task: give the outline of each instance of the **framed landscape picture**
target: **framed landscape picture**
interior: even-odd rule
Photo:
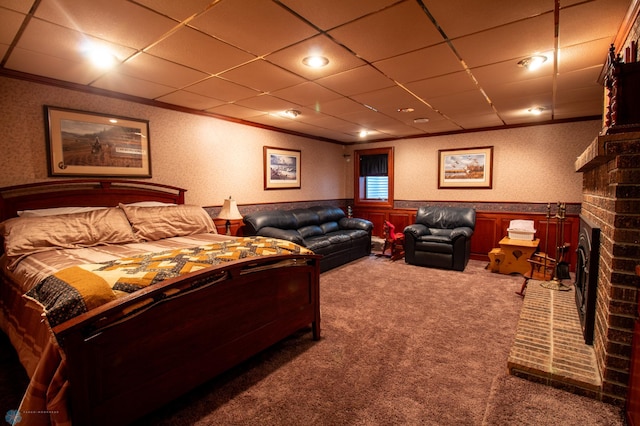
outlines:
[[[297,189],[301,187],[301,151],[264,146],[263,148],[264,166],[264,187],[266,190],[273,189]]]
[[[484,147],[444,150],[439,150],[438,188],[475,188],[492,189],[493,146]]]
[[[109,115],[45,106],[48,164],[49,176],[70,176],[151,177],[151,168],[149,144],[149,121]]]

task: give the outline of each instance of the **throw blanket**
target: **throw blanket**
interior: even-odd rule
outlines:
[[[283,254],[313,254],[310,250],[288,241],[264,237],[247,237],[195,247],[178,249],[146,254],[102,263],[77,265],[63,269],[45,278],[24,296],[35,301],[43,307],[47,320],[52,327],[126,294],[132,293],[161,281],[180,276],[228,261],[250,257]]]

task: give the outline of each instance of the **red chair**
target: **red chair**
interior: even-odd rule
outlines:
[[[382,255],[384,255],[387,248],[390,248],[390,259],[394,261],[404,256],[404,233],[395,233],[395,227],[390,221],[385,221],[384,224],[383,229],[385,241],[383,246]]]

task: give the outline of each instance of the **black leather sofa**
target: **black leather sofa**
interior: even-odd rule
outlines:
[[[415,223],[404,228],[405,244],[405,262],[414,265],[456,270],[463,271],[469,261],[471,239],[475,226],[476,214],[475,209],[437,206],[425,206],[418,209]]]
[[[371,240],[373,225],[370,221],[357,218],[348,218],[340,208],[325,206],[314,206],[306,209],[282,210],[269,210],[250,213],[244,216],[244,235],[256,235],[272,237],[291,241],[308,248],[317,254],[323,255],[320,261],[320,270],[323,272],[364,256],[368,256],[371,252]]]

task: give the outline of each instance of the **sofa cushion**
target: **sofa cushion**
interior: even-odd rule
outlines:
[[[284,229],[298,229],[298,223],[294,215],[288,211],[274,210],[272,211],[266,211],[250,213],[244,216],[243,221],[252,228],[252,233],[265,227],[270,227]]]
[[[315,225],[309,225],[298,229],[298,231],[302,237],[306,239],[306,238],[319,235],[323,235],[324,233],[323,229],[319,226]]]
[[[296,220],[297,224],[297,228],[302,228],[311,225],[317,225],[321,223],[318,214],[314,211],[307,209],[295,209],[288,211],[293,215]]]
[[[338,231],[340,229],[338,223],[336,222],[325,222],[320,225],[320,227],[325,234]]]
[[[359,229],[342,229],[340,232],[345,235],[349,236],[351,240],[354,240],[362,238],[368,238],[369,235],[367,231]]]
[[[276,238],[285,240],[290,241],[299,245],[304,245],[304,241],[302,237],[298,231],[294,229],[283,229],[272,227],[264,227],[260,229],[260,235],[262,236]]]
[[[317,237],[312,237],[304,241],[304,246],[309,249],[316,253],[322,253],[322,249],[330,247],[332,244],[328,239],[323,236],[315,236]]]
[[[320,223],[333,222],[338,222],[342,218],[346,216],[343,210],[337,207],[319,206],[313,206],[308,209],[315,212],[318,215]]]

